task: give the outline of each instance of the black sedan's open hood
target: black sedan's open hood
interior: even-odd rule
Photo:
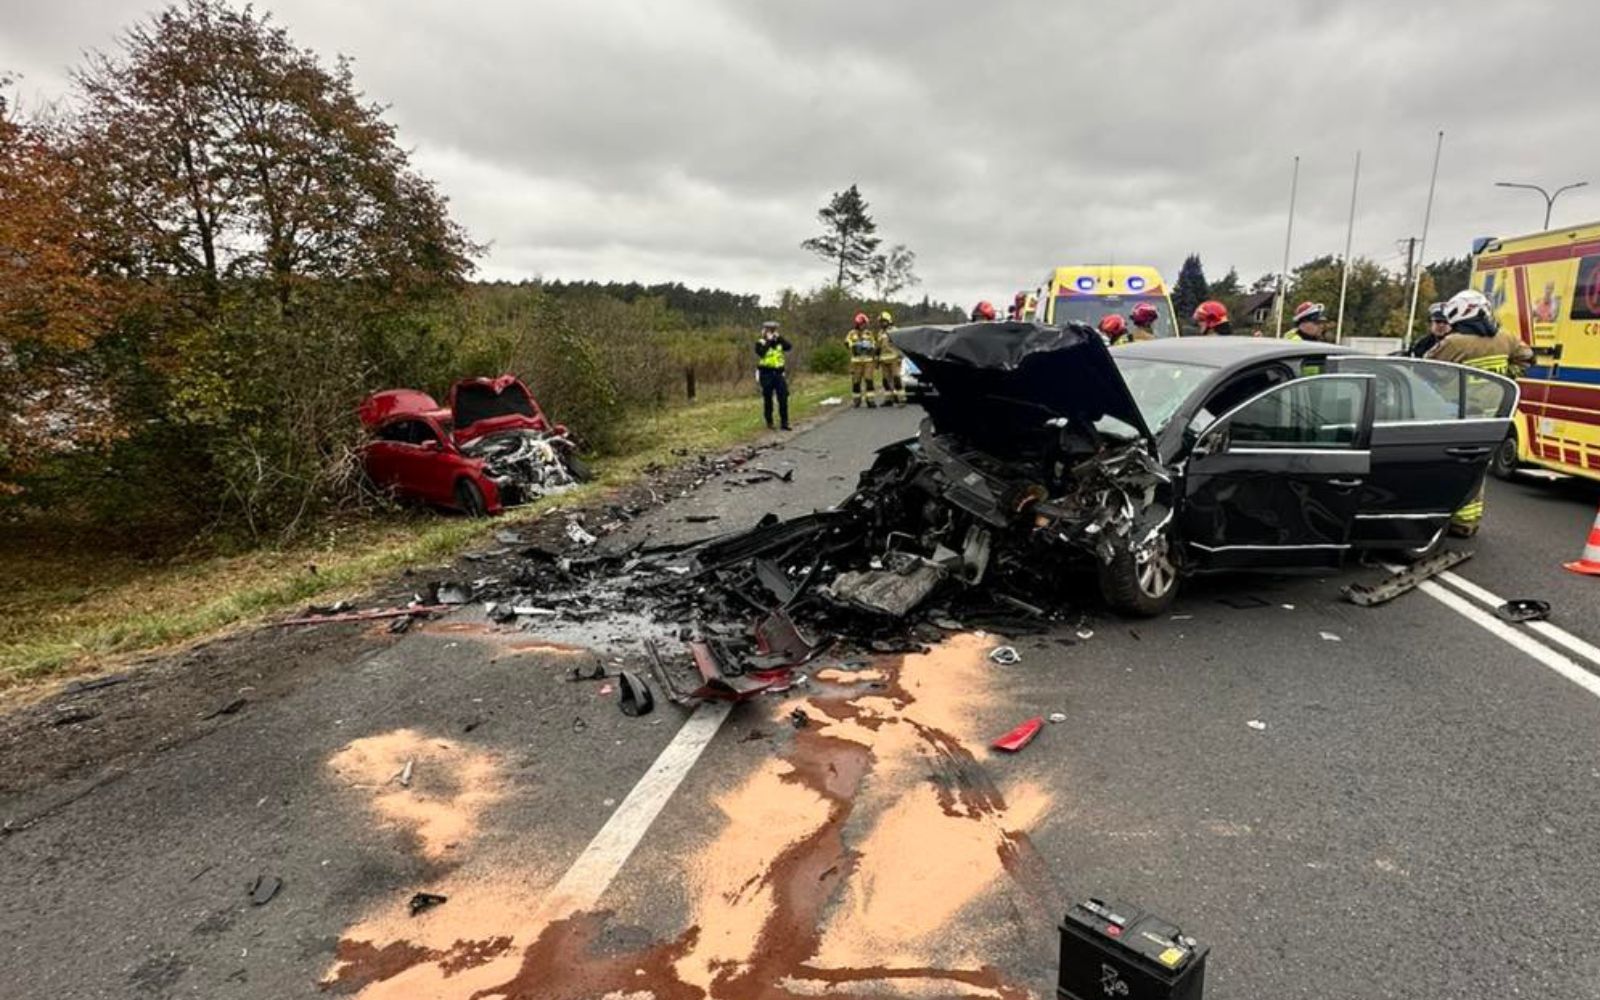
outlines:
[[[997,322],[960,325],[908,327],[892,332],[891,341],[909,357],[938,394],[925,402],[938,430],[985,442],[1021,445],[1024,440],[1036,438],[1049,420],[1065,417],[1077,430],[1092,433],[1092,425],[1103,416],[1112,416],[1151,440],[1151,434],[1102,337],[1090,327],[1076,322],[1060,328],[1020,322]]]

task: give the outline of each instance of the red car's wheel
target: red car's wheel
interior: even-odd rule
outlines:
[[[473,518],[482,518],[487,516],[487,506],[482,490],[470,480],[464,479],[457,481],[455,495],[458,509],[467,516]]]

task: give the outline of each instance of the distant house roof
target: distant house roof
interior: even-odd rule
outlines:
[[[1249,316],[1259,311],[1268,310],[1275,304],[1276,292],[1272,290],[1251,294],[1240,302],[1238,311],[1241,316]]]

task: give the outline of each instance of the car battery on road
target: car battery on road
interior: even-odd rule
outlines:
[[[1180,928],[1131,905],[1091,899],[1071,907],[1060,926],[1060,964],[1058,976],[1058,997],[1062,1000],[1201,1000],[1205,967],[1209,949],[1181,932]]]

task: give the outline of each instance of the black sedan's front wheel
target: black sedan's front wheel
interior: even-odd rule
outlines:
[[[1168,536],[1163,534],[1141,553],[1120,550],[1112,560],[1099,566],[1099,582],[1102,595],[1112,609],[1125,614],[1141,617],[1152,617],[1166,611],[1171,605],[1178,591],[1179,576],[1176,564],[1173,560]]]

